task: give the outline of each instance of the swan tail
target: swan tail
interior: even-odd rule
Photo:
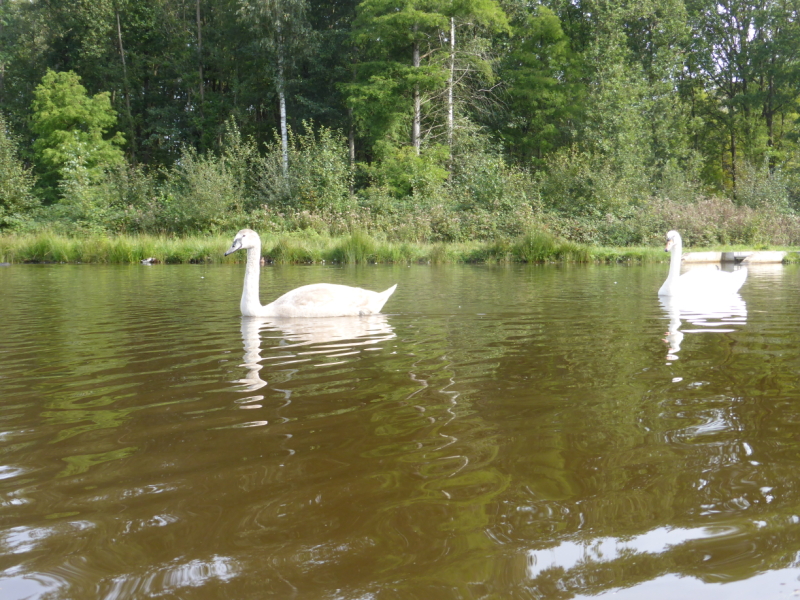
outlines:
[[[383,292],[377,293],[376,298],[372,305],[374,312],[380,312],[380,311],[389,298],[394,292],[397,286],[397,283]]]

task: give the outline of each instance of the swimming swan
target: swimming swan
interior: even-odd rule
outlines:
[[[680,271],[682,252],[682,242],[681,237],[677,231],[672,230],[667,233],[667,242],[664,250],[671,253],[669,273],[666,280],[658,291],[658,296],[716,296],[736,293],[746,280],[747,276],[747,268],[742,268],[734,272],[706,269],[693,269],[680,276]]]
[[[300,287],[286,293],[270,304],[262,306],[259,299],[259,288],[261,241],[257,233],[249,229],[243,229],[237,233],[225,256],[241,249],[247,249],[247,256],[243,292],[240,305],[242,315],[249,317],[330,317],[368,315],[378,313],[395,290],[396,284],[381,293],[348,286],[333,284],[313,284]]]

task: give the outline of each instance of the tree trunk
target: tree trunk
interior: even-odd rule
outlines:
[[[421,119],[421,101],[419,85],[415,83],[413,91],[413,118],[411,138],[411,142],[418,156],[420,153],[420,141]],[[414,68],[420,68],[420,55],[419,42],[414,39],[412,51],[412,63]],[[413,28],[416,33],[417,28],[416,23]]]
[[[202,43],[201,11],[200,8],[200,0],[196,0],[196,19],[198,43],[197,49],[198,59],[199,83],[199,89],[201,108],[201,114],[204,101],[204,81],[203,66]]]
[[[130,131],[131,162],[135,165],[137,161],[137,147],[135,130],[130,101],[130,90],[124,49],[121,31],[121,24],[119,10],[117,3],[115,1],[114,6],[117,28],[119,49],[123,70],[123,80],[125,96],[126,108],[128,123]]]
[[[348,108],[349,126],[348,140],[349,152],[349,159],[351,175],[349,189],[351,196],[354,192],[353,185],[353,179],[352,175],[355,170],[355,132],[352,108]]]
[[[767,143],[770,148],[774,148],[774,116],[775,112],[774,105],[775,90],[774,71],[774,64],[775,60],[773,55],[771,59],[771,69],[767,76],[767,93],[764,105],[764,116],[766,121],[768,137]],[[774,157],[770,157],[770,161],[774,160]]]
[[[730,124],[731,124],[730,131],[731,160],[731,171],[733,191],[735,198],[737,183],[737,176],[736,167],[737,151],[735,129],[735,123],[733,117],[731,117]]]
[[[454,17],[450,17],[450,60],[449,69],[448,92],[448,144],[449,150],[448,173],[448,178],[452,177],[453,153],[454,116],[454,102],[453,97],[454,77],[455,55],[455,22]]]
[[[285,96],[284,61],[284,46],[282,37],[280,23],[277,27],[278,31],[277,64],[277,70],[276,85],[279,98],[280,124],[281,131],[282,163],[284,177],[288,177],[288,135]]]

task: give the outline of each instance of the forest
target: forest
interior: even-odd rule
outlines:
[[[800,244],[800,0],[791,0],[293,0],[0,0],[0,233],[25,235],[46,230],[69,236],[132,234],[185,235],[226,234],[240,228],[324,236],[363,234],[376,239],[429,243],[513,239],[540,231],[569,242],[610,246],[653,245],[671,228],[680,229],[689,244]]]

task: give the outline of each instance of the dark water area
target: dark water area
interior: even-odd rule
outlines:
[[[753,267],[739,298],[721,304],[671,305],[656,296],[668,268],[663,266],[475,266],[263,267],[262,302],[304,283],[327,281],[381,290],[399,283],[382,316],[364,318],[280,321],[241,318],[238,307],[244,266],[168,266],[14,265],[0,269],[0,599],[388,599],[669,598],[737,599],[794,597],[800,590],[800,266]]]

